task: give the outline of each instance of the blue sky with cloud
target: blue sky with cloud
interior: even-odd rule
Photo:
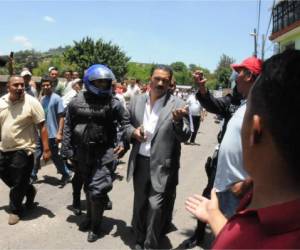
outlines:
[[[229,55],[239,61],[253,53],[253,37],[249,35],[257,25],[258,1],[252,0],[231,1],[227,0],[214,0],[204,1],[200,0],[172,1],[165,0],[139,1],[99,1],[95,0],[85,1],[44,1],[40,0],[25,1],[6,1],[0,0],[1,17],[0,28],[1,43],[0,48],[0,54],[7,54],[11,51],[15,51],[32,48],[41,51],[65,45],[72,45],[74,40],[79,40],[86,36],[96,39],[100,38],[117,44],[130,56],[132,61],[151,63],[170,63],[181,60],[187,64],[193,63],[214,70],[222,53]],[[262,0],[261,13],[260,34],[266,32],[271,12],[272,0]],[[266,46],[268,57],[272,54],[273,45],[268,41]]]

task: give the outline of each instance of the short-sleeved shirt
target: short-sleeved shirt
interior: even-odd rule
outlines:
[[[227,191],[231,186],[234,183],[244,180],[248,175],[243,166],[242,146],[241,139],[241,132],[242,124],[244,116],[246,109],[246,101],[244,100],[240,106],[231,118],[228,123],[226,131],[221,144],[218,157],[217,170],[214,185],[218,192]]]
[[[248,193],[241,202],[237,214],[230,218],[217,237],[214,242],[212,249],[300,249],[300,199],[295,200],[258,209],[246,209],[252,198],[252,194]]]
[[[200,116],[201,114],[201,110],[202,110],[200,102],[199,102],[194,94],[193,94],[188,97],[187,101],[186,101],[189,106],[189,111],[192,116]]]
[[[59,119],[64,112],[63,102],[61,97],[57,94],[53,93],[49,96],[45,96],[41,99],[41,103],[43,107],[45,113],[47,129],[48,129],[48,138],[55,138],[58,130],[59,124]]]
[[[5,152],[18,150],[23,149],[29,152],[34,152],[36,144],[35,142],[36,130],[36,125],[44,121],[45,117],[43,109],[41,105],[37,99],[27,94],[24,95],[24,98],[15,102],[10,102],[8,93],[0,98],[0,133],[1,135],[0,150]]]

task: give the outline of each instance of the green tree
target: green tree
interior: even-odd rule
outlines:
[[[187,67],[184,63],[179,61],[180,62],[175,62],[170,65],[172,68],[174,72],[174,76],[178,84],[182,84],[184,85],[193,83],[192,82],[192,75],[190,71],[189,71]]]
[[[193,72],[196,70],[201,69],[201,67],[196,65],[197,64],[189,64],[189,69],[192,73]]]
[[[62,76],[63,72],[67,70],[77,70],[77,66],[75,64],[71,64],[67,61],[65,59],[63,55],[61,54],[62,55],[56,54],[58,55],[50,56],[40,61],[35,69],[33,69],[33,75],[42,76],[49,73],[48,72],[49,67],[53,66],[57,67],[60,73],[60,76]]]
[[[187,66],[182,62],[175,62],[170,65],[175,72],[183,72],[187,71]]]
[[[231,69],[230,65],[235,61],[234,59],[224,54],[220,57],[220,59],[217,68],[215,71],[216,78],[219,84],[223,87],[229,87],[230,83],[229,79],[231,74]]]
[[[229,68],[221,68],[218,73],[217,78],[218,82],[220,83],[223,88],[227,88],[230,87],[230,81],[229,79],[231,75],[232,70]]]
[[[20,73],[24,67],[28,68],[31,70],[36,67],[41,59],[42,59],[43,55],[41,52],[38,52],[34,50],[22,50],[24,51],[19,51],[14,53],[14,72],[16,73]]]
[[[131,78],[139,79],[143,82],[148,82],[149,80],[150,73],[153,66],[153,64],[145,64],[133,62],[129,62],[127,66],[128,71],[127,72],[126,77]]]
[[[130,59],[120,48],[119,46],[115,45],[110,42],[104,42],[101,38],[95,41],[88,37],[87,37],[78,42],[74,41],[74,46],[72,46],[65,52],[63,54],[67,62],[71,64],[76,64],[77,70],[83,73],[83,71],[93,64],[104,64],[111,68],[118,79],[122,78],[126,74],[127,70],[127,64]]]

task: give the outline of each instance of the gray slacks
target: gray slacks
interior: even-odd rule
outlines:
[[[133,178],[134,192],[134,202],[132,223],[133,229],[135,233],[136,238],[136,242],[142,245],[147,249],[157,249],[162,230],[164,226],[163,219],[163,208],[165,201],[166,193],[159,193],[154,190],[151,183],[150,172],[150,163],[149,158],[138,155],[136,160],[136,164]]]

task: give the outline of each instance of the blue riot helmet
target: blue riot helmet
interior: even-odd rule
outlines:
[[[104,97],[111,96],[112,94],[112,81],[116,79],[113,73],[107,66],[100,64],[96,64],[91,66],[86,70],[83,80],[84,84],[87,90],[100,97]]]

